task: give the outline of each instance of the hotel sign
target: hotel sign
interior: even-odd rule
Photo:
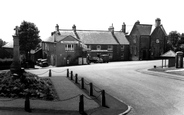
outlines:
[[[78,44],[80,42],[76,41],[61,41],[61,43],[72,44]]]

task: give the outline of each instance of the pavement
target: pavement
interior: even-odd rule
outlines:
[[[184,76],[183,78],[184,74],[184,69],[182,68],[168,67],[170,68],[166,67],[164,68],[160,67],[156,67],[158,68],[144,69],[137,70],[137,71],[147,74],[154,75],[160,77],[166,77],[170,79],[178,80],[182,81],[180,80],[184,81]]]
[[[112,96],[108,94],[106,94],[106,103],[107,107],[104,107],[100,106],[100,102],[97,100],[92,99],[88,94],[72,81],[68,78],[66,76],[66,70],[55,70],[50,78],[54,86],[59,98],[59,101],[50,101],[36,100],[32,100],[30,99],[31,112],[28,112],[24,111],[24,107],[25,99],[16,99],[0,98],[0,115],[51,115],[55,114],[66,115],[80,115],[79,110],[79,96],[83,94],[86,98],[84,98],[84,110],[87,115],[124,115],[131,111],[131,107],[127,105],[120,100],[119,100]],[[45,72],[52,68],[47,68],[45,69],[26,70],[28,71],[35,74],[39,75],[39,77],[48,77],[48,72]]]

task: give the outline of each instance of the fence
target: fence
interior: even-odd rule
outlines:
[[[67,71],[67,78],[68,78],[74,82],[76,84],[82,89],[85,91],[87,91],[88,95],[89,93],[90,98],[86,96],[84,96],[85,98],[91,100],[95,100],[99,101],[100,105],[103,107],[107,107],[106,101],[106,97],[105,94],[106,96],[105,90],[103,90],[94,85],[92,84],[94,83],[89,82],[82,77],[83,78],[79,78],[77,73],[76,75],[75,73],[75,77],[73,74],[73,71],[70,72],[68,68]]]

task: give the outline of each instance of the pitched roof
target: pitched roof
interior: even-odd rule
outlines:
[[[66,29],[60,29],[60,32],[59,30],[60,35],[56,35],[55,33],[55,35],[48,38],[45,40],[43,41],[50,42],[54,42],[54,36],[55,36],[56,42],[57,42],[67,37],[67,36],[71,36],[77,39],[78,38],[79,40],[85,44],[109,44],[113,45],[118,44],[129,44],[129,43],[123,32],[119,31],[115,31],[114,34],[114,36],[110,31],[96,30],[76,30],[76,32],[74,32],[71,28],[70,30]]]
[[[168,51],[162,55],[160,56],[163,57],[175,57],[176,55],[176,53],[174,51],[170,50]]]
[[[81,41],[85,44],[118,44],[112,35],[111,32],[107,31],[77,31],[77,33]]]
[[[13,48],[13,41],[12,41],[10,42],[9,42],[3,46],[1,47],[6,48]]]
[[[120,44],[130,45],[129,44],[129,42],[126,37],[124,33],[122,32],[114,32],[114,33]]]
[[[142,35],[150,35],[151,31],[152,25],[144,24],[137,24],[136,26],[141,36]]]
[[[163,32],[165,35],[166,37],[167,35],[167,34],[163,26],[164,25],[160,25],[160,26],[153,28],[152,27],[151,34],[155,31],[156,28],[160,28]]]
[[[116,44],[118,44],[119,41],[120,44],[129,44],[129,43],[125,36],[123,32],[114,32],[114,34],[116,37],[115,39],[110,31],[96,30],[76,30],[76,32],[75,34],[73,30],[68,31],[70,30],[60,30],[60,34],[63,35],[71,35],[75,37],[75,38],[79,38],[84,44],[113,44],[111,45]],[[118,42],[116,40],[117,37]]]
[[[56,42],[58,42],[67,37],[69,35],[55,35]],[[47,42],[54,42],[54,36],[51,36],[49,37],[43,41]]]

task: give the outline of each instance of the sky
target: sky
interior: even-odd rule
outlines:
[[[141,24],[152,24],[154,28],[154,26],[156,17],[161,19],[161,23],[165,29],[168,34],[171,31],[177,31],[180,33],[184,33],[184,25],[183,4],[183,0],[0,0],[0,38],[7,42],[13,41],[12,35],[16,32],[14,30],[15,26],[20,26],[21,22],[25,20],[26,21],[34,23],[40,31],[39,35],[42,40],[48,38],[55,29],[55,25],[58,24],[60,29],[72,29],[73,24],[75,24],[77,29],[84,30],[108,30],[108,27],[113,24],[115,31],[121,30],[121,27],[124,21],[127,26],[127,32],[130,32],[132,27],[137,20],[139,20]]]

